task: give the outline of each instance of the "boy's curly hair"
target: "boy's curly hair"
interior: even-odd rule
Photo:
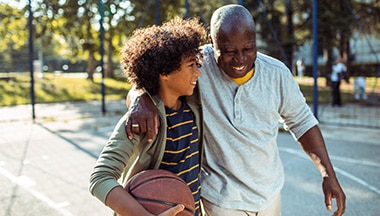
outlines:
[[[199,47],[204,41],[206,37],[206,31],[196,18],[187,20],[177,17],[167,22],[160,26],[153,26],[136,30],[131,37],[122,48],[121,53],[121,64],[128,79],[132,83],[139,89],[143,88],[151,94],[157,94],[159,89],[159,74],[165,75],[179,69],[182,58],[194,55],[201,56]]]

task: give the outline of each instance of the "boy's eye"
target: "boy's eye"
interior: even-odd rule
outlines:
[[[194,67],[195,66],[199,68],[203,65],[202,64],[201,62],[195,62],[191,64],[190,63],[189,67]]]

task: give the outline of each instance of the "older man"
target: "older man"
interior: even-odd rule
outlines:
[[[283,119],[303,149],[311,158],[322,175],[322,185],[327,209],[332,210],[332,199],[336,198],[337,208],[333,215],[342,215],[345,210],[345,195],[337,179],[328,155],[317,121],[306,102],[297,84],[288,68],[281,62],[257,51],[255,24],[251,14],[247,9],[239,5],[226,5],[216,10],[211,18],[210,35],[211,44],[203,46],[203,57],[202,76],[199,80],[204,120],[204,144],[205,152],[202,165],[203,169],[201,174],[202,200],[206,214],[222,216],[226,215],[249,215],[272,216],[281,215],[281,200],[280,196],[284,181],[284,172],[277,146],[278,124],[279,120]],[[126,127],[127,133],[136,132],[147,132],[149,137],[153,137],[157,128],[156,112],[148,98],[143,94],[131,108],[132,115]],[[135,128],[131,127],[132,123],[140,125]]]

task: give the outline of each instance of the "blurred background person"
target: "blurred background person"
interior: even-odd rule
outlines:
[[[354,96],[356,100],[362,100],[360,99],[367,100],[367,96],[365,92],[366,84],[366,80],[363,72],[361,71],[357,77],[355,78],[354,83],[354,88],[355,96]]]
[[[344,63],[342,63],[341,59],[338,57],[334,63],[332,67],[331,80],[331,86],[332,102],[332,106],[334,107],[338,107],[342,106],[341,96],[340,87],[341,81],[343,78],[344,73],[347,71],[347,68]]]
[[[300,59],[298,59],[296,63],[297,69],[297,75],[299,78],[303,78],[305,70],[305,66],[304,59],[302,58]]]

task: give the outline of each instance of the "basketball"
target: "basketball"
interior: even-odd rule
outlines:
[[[131,178],[127,183],[125,188],[146,210],[153,214],[159,214],[166,210],[179,204],[183,204],[186,208],[181,212],[176,215],[178,216],[193,216],[195,211],[193,195],[188,185],[179,177],[170,171],[159,169],[153,169],[140,172]]]

